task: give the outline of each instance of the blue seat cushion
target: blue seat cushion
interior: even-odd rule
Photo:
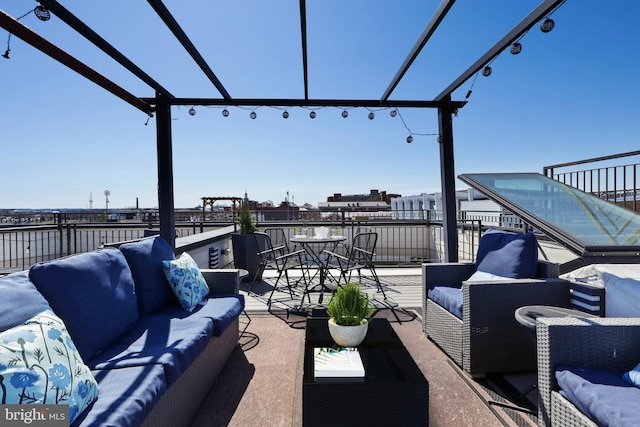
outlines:
[[[176,298],[168,283],[164,273],[162,261],[175,259],[174,251],[166,240],[159,236],[155,236],[135,242],[123,244],[119,248],[126,258],[132,273],[138,300],[138,309],[142,315],[152,314],[177,299]]]
[[[163,366],[156,364],[115,369],[95,370],[91,371],[98,383],[100,391],[99,398],[73,422],[72,427],[85,426],[107,426],[130,427],[141,425],[144,419],[161,397],[167,388]]]
[[[164,367],[166,381],[168,386],[175,382],[179,377],[193,362],[209,343],[213,332],[213,322],[210,318],[198,316],[185,312],[176,301],[175,306],[179,308],[183,315],[174,317],[164,314],[164,310],[157,314],[141,317],[137,325],[101,353],[86,363],[93,369],[109,369],[134,366],[141,366],[149,364],[160,364]]]
[[[211,310],[213,323],[214,325],[213,336],[220,336],[232,322],[240,316],[245,307],[244,295],[238,294],[233,294],[224,296],[222,295],[209,298],[206,304],[207,310]]]
[[[174,303],[162,310],[161,315],[165,316],[169,316],[175,319],[198,318],[205,319],[211,322],[212,326],[211,336],[220,336],[226,329],[242,312],[245,306],[244,296],[241,294],[228,294],[222,295],[210,296],[197,305],[191,313],[185,312],[183,308],[178,304]]]
[[[462,289],[459,287],[455,287],[444,285],[433,284],[429,285],[428,294],[428,298],[430,299],[460,319],[462,319],[463,299]]]
[[[22,324],[29,319],[42,312],[50,308],[48,303],[29,279],[25,272],[17,272],[0,278],[0,320],[0,331],[4,331],[11,328]]]
[[[555,374],[562,394],[584,414],[601,426],[640,426],[640,389],[623,380],[623,371],[618,371],[570,366],[558,366]]]
[[[499,276],[510,278],[534,278],[536,274],[538,255],[537,241],[533,233],[518,234],[491,230],[483,234],[480,240],[476,260],[476,270]]]
[[[53,310],[64,322],[83,360],[89,360],[130,328],[138,319],[137,301],[131,271],[122,253],[116,249],[105,249],[33,265],[29,271],[29,278],[46,299]]]

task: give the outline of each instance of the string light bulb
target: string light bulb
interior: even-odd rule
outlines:
[[[42,21],[47,21],[50,19],[51,15],[50,16],[50,11],[44,7],[40,5],[36,6],[34,10],[34,15],[35,13],[36,17]]]
[[[406,142],[410,144],[411,143],[413,142],[413,137],[414,136],[410,135],[406,138]]]
[[[315,119],[316,117],[316,113],[315,111],[311,111],[309,115],[311,119]]]
[[[289,116],[288,110],[287,112],[286,110],[282,113],[282,117],[285,119],[287,119]]]
[[[520,53],[522,49],[522,44],[518,42],[511,44],[510,50],[511,54],[516,55]]]
[[[348,116],[348,112],[347,110],[343,110],[341,114],[341,115],[343,118],[347,118]]]
[[[372,120],[376,117],[375,116],[374,112],[369,112],[368,117],[371,121]]]
[[[222,110],[222,115],[223,117],[227,117],[229,116],[229,112],[226,108]]]
[[[392,117],[396,117],[397,113],[397,111],[398,110],[395,109],[391,110],[390,115]]]
[[[484,67],[482,71],[482,75],[486,77],[490,76],[492,72],[492,68],[488,65]]]
[[[553,20],[547,17],[542,23],[541,22],[540,28],[543,33],[547,33],[553,30],[555,23]]]
[[[191,107],[188,112],[189,112],[189,115],[194,116],[196,115],[196,111],[194,107]]]
[[[7,59],[10,59],[9,54],[10,54],[10,50],[8,47],[7,49],[3,55],[2,56]]]
[[[250,114],[250,118],[252,119],[256,119],[257,115],[255,111],[252,111]]]

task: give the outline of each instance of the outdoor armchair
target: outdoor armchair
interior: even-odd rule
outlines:
[[[536,370],[535,341],[526,329],[516,321],[514,313],[519,307],[527,305],[540,305],[569,306],[569,282],[558,278],[559,266],[555,264],[537,259],[537,243],[532,233],[517,235],[512,233],[488,232],[480,240],[476,263],[443,263],[423,264],[423,330],[447,355],[472,376],[483,376],[488,373]]]
[[[640,410],[638,403],[639,389],[626,382],[622,377],[623,373],[633,369],[640,363],[640,318],[542,318],[537,320],[536,330],[537,334],[538,384],[539,393],[538,410],[538,425],[543,426],[555,426],[638,425]],[[566,384],[575,384],[571,387],[560,388],[558,377]],[[569,398],[584,405],[582,409],[570,402]],[[581,374],[576,377],[574,372]]]

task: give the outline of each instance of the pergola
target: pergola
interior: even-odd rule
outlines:
[[[40,4],[128,70],[155,91],[155,98],[137,97],[70,55],[22,24],[15,18],[0,10],[0,26],[13,35],[21,39],[145,113],[156,117],[158,179],[158,200],[160,224],[160,235],[174,246],[175,240],[171,106],[329,107],[402,108],[437,108],[438,116],[439,142],[445,252],[445,260],[451,262],[457,261],[456,205],[452,120],[458,109],[463,107],[467,101],[452,100],[452,93],[525,33],[540,20],[562,4],[565,0],[544,0],[436,96],[428,100],[403,100],[391,98],[392,93],[453,6],[456,0],[442,0],[412,48],[379,99],[309,99],[308,82],[306,10],[306,0],[299,0],[300,36],[302,47],[301,61],[305,97],[297,99],[272,98],[268,99],[232,97],[177,21],[161,0],[146,0],[221,95],[216,98],[183,98],[173,95],[88,26],[55,0],[37,0]]]

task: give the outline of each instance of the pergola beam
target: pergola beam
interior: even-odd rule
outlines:
[[[0,26],[12,34],[64,65],[80,74],[99,86],[150,116],[154,109],[145,101],[135,96],[102,75],[33,31],[0,9]]]
[[[137,77],[156,91],[161,93],[169,97],[174,97],[168,91],[109,43],[68,10],[61,5],[55,0],[37,0],[44,6],[77,32],[120,64]]]
[[[510,45],[525,33],[537,22],[544,16],[548,14],[566,0],[545,0],[528,15],[481,57],[452,83],[437,96],[433,99],[436,101],[441,101],[451,94],[463,84],[473,75],[503,51],[506,47]]]
[[[390,84],[384,93],[381,99],[386,101],[396,87],[433,34],[455,2],[455,0],[443,0],[426,26],[418,40],[416,42]]]
[[[230,97],[229,93],[228,93],[197,49],[193,44],[181,27],[166,7],[161,0],[148,0],[148,2],[155,11],[178,40],[217,89],[223,97],[229,99]]]
[[[302,54],[303,71],[304,93],[304,99],[308,101],[308,74],[307,51],[307,43],[306,20],[306,0],[300,0],[300,14],[301,32]]]
[[[379,100],[353,99],[294,99],[272,98],[263,99],[235,98],[228,99],[212,98],[171,98],[166,100],[170,105],[189,106],[246,106],[301,107],[357,107],[380,108],[439,108],[443,107],[462,108],[466,103],[466,101],[450,101],[444,100],[440,101],[418,100],[389,100],[383,101]],[[155,104],[155,98],[141,98],[151,104]]]

